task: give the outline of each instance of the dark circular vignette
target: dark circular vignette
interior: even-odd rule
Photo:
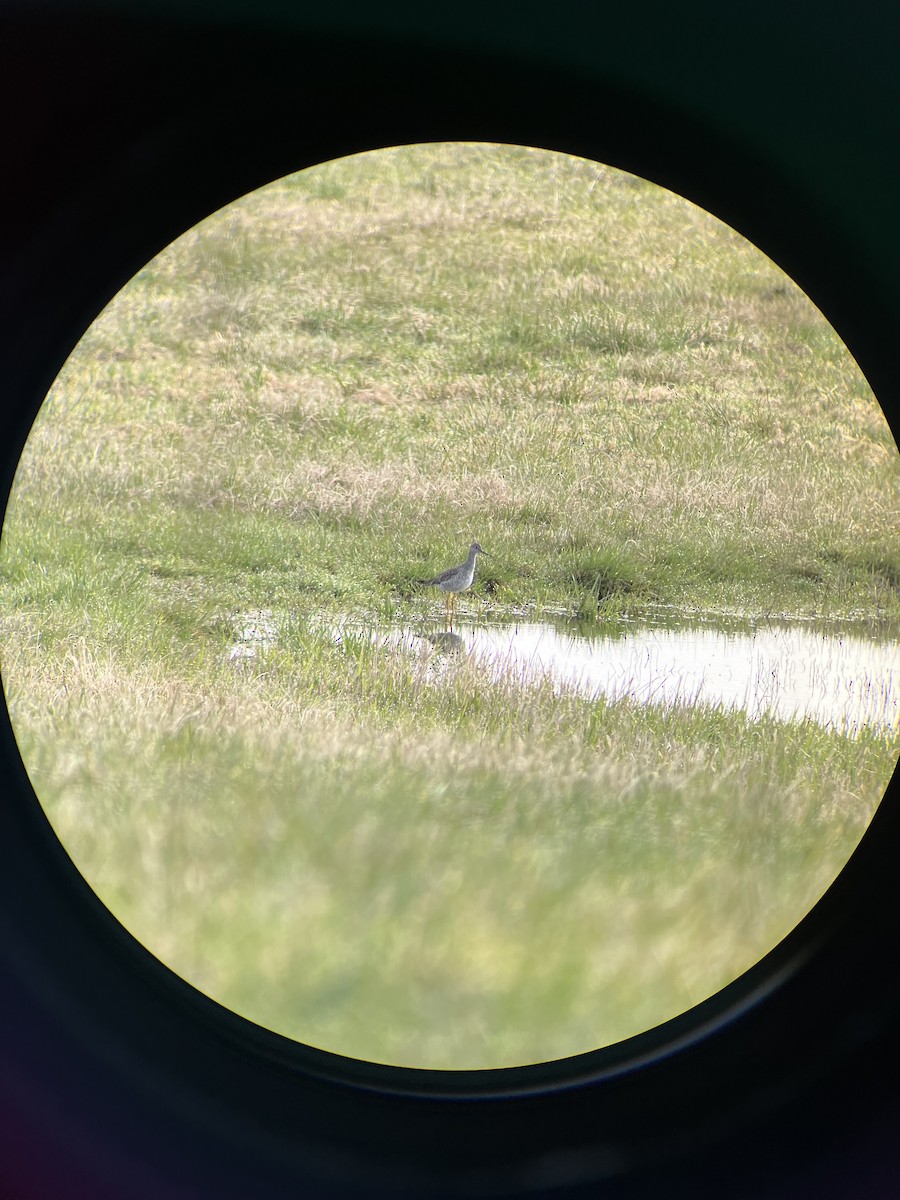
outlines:
[[[384,145],[441,140],[509,141],[566,151],[621,167],[675,190],[735,227],[787,270],[833,323],[859,362],[892,422],[900,253],[886,217],[896,196],[900,90],[881,69],[889,30],[869,13],[796,4],[788,19],[773,2],[730,15],[711,2],[682,5],[678,37],[651,33],[666,6],[615,15],[604,6],[522,4],[505,24],[466,2],[429,22],[408,5],[408,24],[348,4],[345,24],[308,6],[234,2],[217,18],[210,6],[109,2],[104,5],[7,7],[0,15],[0,76],[14,120],[1,226],[3,503],[29,427],[60,365],[100,309],[153,254],[207,214],[257,186],[318,161]],[[632,1042],[562,1063],[494,1072],[418,1072],[357,1063],[296,1045],[236,1017],[182,983],[132,940],[82,882],[35,801],[2,710],[0,971],[0,1195],[27,1197],[383,1196],[878,1197],[900,1194],[898,982],[894,846],[900,829],[895,793],[883,803],[855,856],[814,912],[762,964],[698,1009]],[[730,56],[738,79],[756,73],[759,118],[743,125],[721,60]],[[855,201],[836,185],[841,161],[861,172]],[[797,154],[778,151],[785,135]]]

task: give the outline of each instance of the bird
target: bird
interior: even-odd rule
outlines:
[[[470,588],[474,579],[476,558],[479,554],[487,555],[478,542],[473,542],[469,548],[468,555],[465,562],[447,569],[431,579],[417,581],[426,586],[439,587],[445,594],[445,613],[448,623],[452,623],[452,617],[456,595]]]

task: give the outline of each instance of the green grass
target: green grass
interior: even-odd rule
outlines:
[[[236,1010],[289,1035],[353,1055],[423,1066],[495,1066],[578,1052],[643,1030],[716,991],[777,942],[813,904],[854,848],[885,788],[900,749],[893,733],[851,739],[807,725],[749,721],[737,713],[605,703],[490,679],[472,665],[381,651],[363,636],[336,644],[327,627],[345,615],[390,625],[441,606],[414,581],[458,560],[475,537],[491,552],[460,611],[568,613],[589,624],[668,611],[851,620],[892,637],[900,627],[897,446],[859,370],[812,304],[769,262],[716,220],[651,185],[591,163],[518,148],[422,146],[341,160],[271,185],[205,221],[148,264],[90,328],[53,387],[23,455],[0,545],[0,613],[4,683],[23,757],[47,813],[82,873],[124,924],[185,978]],[[227,660],[240,614],[259,607],[291,615],[271,653],[237,667]]]
[[[431,1067],[498,1066],[563,1056],[632,1035],[691,1006],[726,984],[784,936],[833,879],[860,835],[896,761],[896,741],[872,735],[854,741],[809,725],[754,723],[736,713],[591,702],[490,682],[467,662],[444,674],[361,641],[342,649],[327,638],[297,631],[287,647],[236,672],[218,660],[191,667],[152,664],[131,672],[84,641],[49,673],[23,659],[9,663],[11,709],[32,780],[67,848],[96,891],[134,934],[197,987],[258,1022],[301,1040],[361,1057]]]
[[[597,598],[704,608],[834,615],[898,611],[897,450],[862,374],[817,311],[781,272],[719,222],[655,187],[586,162],[512,148],[423,147],[344,160],[265,188],[194,229],[147,266],[98,319],[68,363],[35,430],[14,500],[18,521],[54,514],[57,539],[121,538],[144,571],[196,522],[203,559],[196,578],[229,577],[241,539],[263,529],[291,556],[311,610],[329,602],[384,606],[402,597],[405,581],[452,560],[476,537],[491,551],[490,578],[496,604],[583,608],[586,589],[577,582],[604,556],[619,568]]]

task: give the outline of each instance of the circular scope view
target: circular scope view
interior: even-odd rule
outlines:
[[[681,1014],[737,978],[782,940],[828,888],[862,837],[897,762],[900,697],[900,455],[876,400],[841,339],[797,286],[754,246],[706,212],[653,184],[594,162],[512,145],[433,144],[371,152],[302,171],[240,199],[184,234],[135,276],[86,332],[48,394],[22,455],[0,541],[0,627],[4,690],[24,763],[46,816],[84,879],[131,934],[189,984],[255,1023],[312,1046],[371,1061],[425,1068],[497,1068],[560,1058],[618,1042]]]

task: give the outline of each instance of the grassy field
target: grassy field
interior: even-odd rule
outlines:
[[[714,992],[775,944],[817,899],[858,841],[898,759],[894,734],[848,738],[808,725],[749,721],[738,713],[604,703],[490,680],[466,659],[448,667],[328,634],[329,620],[400,623],[441,609],[414,581],[458,560],[474,537],[491,553],[462,608],[476,614],[553,611],[600,623],[666,611],[822,618],[895,638],[900,624],[897,446],[861,374],[821,315],[774,266],[716,220],[646,183],[587,162],[516,148],[427,145],[347,159],[283,180],[212,217],[150,262],[92,326],[53,387],[24,454],[0,544],[3,680],[24,760],[45,809],[80,870],[125,925],[176,971],[221,1002],[289,1036],[360,1057],[433,1067],[498,1066],[577,1052],[639,1032]],[[257,607],[288,614],[279,644],[254,661],[228,661],[242,613]]]

